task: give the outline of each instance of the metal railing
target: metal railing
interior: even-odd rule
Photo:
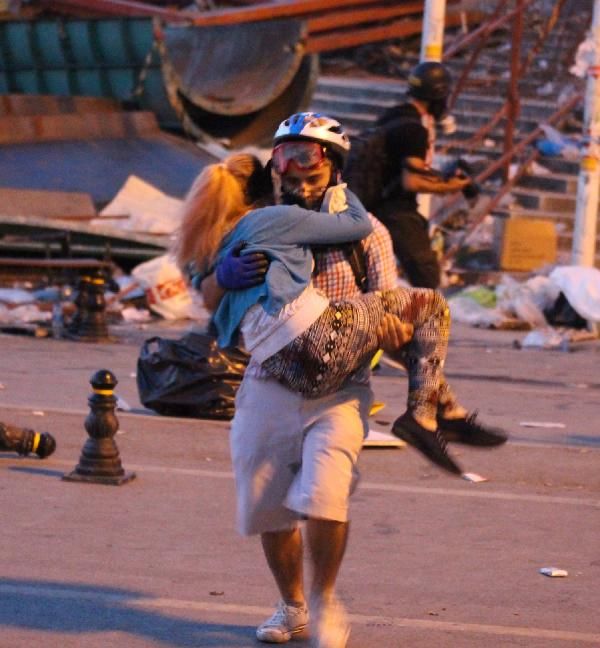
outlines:
[[[520,115],[521,101],[518,84],[524,80],[533,62],[551,33],[567,0],[556,0],[554,6],[527,55],[523,59],[521,53],[526,11],[535,0],[514,0],[514,8],[503,14],[511,0],[499,0],[488,19],[472,32],[461,38],[447,49],[444,57],[445,61],[468,48],[473,49],[453,90],[449,105],[454,106],[458,97],[466,85],[477,60],[493,32],[505,26],[512,21],[510,67],[506,101],[492,116],[488,122],[484,124],[466,141],[448,143],[440,152],[445,153],[452,146],[460,145],[461,149],[472,152],[483,139],[505,119],[502,155],[491,163],[474,180],[481,184],[498,172],[502,172],[503,182],[485,206],[485,210],[470,222],[461,236],[443,255],[446,260],[452,258],[470,235],[491,211],[496,208],[503,198],[515,185],[540,154],[536,149],[527,153],[527,148],[545,133],[540,126],[516,143],[515,140],[516,125]],[[559,126],[574,109],[581,104],[583,93],[577,93],[564,102],[552,115],[544,120],[546,124]],[[445,200],[431,219],[436,223],[455,206],[460,203],[461,198],[454,196]],[[522,160],[514,168],[514,160],[523,156]]]

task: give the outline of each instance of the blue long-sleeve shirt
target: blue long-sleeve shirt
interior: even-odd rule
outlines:
[[[223,347],[230,345],[233,336],[248,309],[256,304],[261,304],[267,313],[275,314],[286,304],[297,298],[310,282],[313,265],[313,258],[309,245],[343,243],[363,239],[371,233],[372,227],[366,211],[356,196],[346,188],[347,207],[345,211],[330,214],[307,210],[300,207],[279,205],[257,209],[248,213],[225,238],[219,252],[217,261],[221,259],[240,241],[247,242],[242,253],[247,254],[259,251],[266,254],[270,262],[264,283],[245,290],[226,292],[213,318],[217,329],[219,345]]]

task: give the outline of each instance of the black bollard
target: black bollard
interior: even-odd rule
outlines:
[[[106,314],[106,303],[104,294],[108,283],[103,271],[99,270],[80,277],[75,302],[77,309],[68,327],[65,337],[73,340],[93,342],[107,342],[114,341],[109,336]]]
[[[64,480],[70,481],[87,482],[112,485],[121,485],[135,478],[135,473],[125,473],[120,461],[119,452],[114,439],[119,426],[115,411],[117,400],[114,394],[114,389],[117,383],[116,377],[109,370],[99,370],[89,379],[93,389],[93,394],[87,399],[91,410],[85,420],[85,428],[89,436],[82,450],[79,463],[72,472],[63,476]]]
[[[40,433],[27,428],[21,428],[8,424],[0,422],[0,451],[13,451],[23,456],[31,454],[35,454],[42,459],[51,455],[54,451],[56,447],[56,441],[48,432]]]

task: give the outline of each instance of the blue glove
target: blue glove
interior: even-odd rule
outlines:
[[[269,261],[265,254],[258,252],[246,255],[241,255],[241,251],[246,244],[242,241],[234,246],[230,252],[220,261],[216,268],[216,279],[220,287],[226,290],[243,290],[264,282],[266,273],[269,266]]]

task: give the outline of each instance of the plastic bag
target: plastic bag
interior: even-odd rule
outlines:
[[[563,293],[571,306],[581,317],[594,322],[600,322],[600,272],[597,268],[576,266],[559,266],[552,271],[549,278],[557,288],[557,290]]]
[[[144,287],[147,297],[149,308],[167,320],[188,319],[200,319],[200,315],[197,311],[197,306],[193,301],[192,296],[186,284],[184,277],[168,255],[163,255],[137,265],[132,271],[133,277]]]
[[[215,337],[205,333],[189,333],[177,340],[154,337],[146,340],[142,346],[137,364],[137,385],[141,403],[146,407],[166,416],[174,416],[228,420],[233,417],[235,395],[240,384],[250,356],[239,348],[219,349]]]

